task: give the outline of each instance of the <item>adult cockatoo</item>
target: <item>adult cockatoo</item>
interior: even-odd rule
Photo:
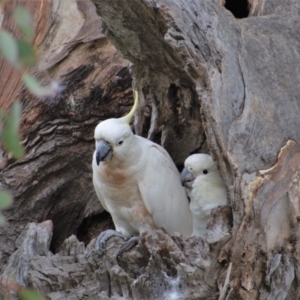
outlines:
[[[117,232],[126,237],[137,236],[144,230],[150,230],[162,228],[168,233],[179,232],[184,236],[190,236],[192,232],[192,221],[186,193],[180,182],[180,175],[171,158],[164,148],[142,137],[134,135],[129,124],[138,106],[138,94],[136,91],[134,105],[129,114],[121,118],[114,118],[103,121],[97,125],[94,136],[96,144],[92,165],[93,171],[93,182],[96,193],[102,205],[111,215]],[[103,239],[108,239],[104,236],[99,242],[103,247]]]
[[[204,236],[206,229],[207,222],[210,216],[211,209],[212,209],[218,206],[222,206],[227,204],[227,194],[226,187],[218,171],[217,166],[210,155],[204,154],[193,154],[186,159],[184,165],[185,167],[181,174],[181,182],[185,187],[190,199],[190,207],[193,223],[193,231],[192,235],[205,237]]]

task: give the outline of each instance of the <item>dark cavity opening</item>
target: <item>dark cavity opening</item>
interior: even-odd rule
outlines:
[[[100,214],[95,215],[84,218],[77,231],[76,235],[79,241],[84,242],[85,246],[94,238],[98,237],[100,233],[108,229],[115,229],[111,216],[108,212],[105,211]]]
[[[247,0],[226,0],[225,7],[227,9],[237,18],[244,18],[248,17],[249,13],[249,5]]]

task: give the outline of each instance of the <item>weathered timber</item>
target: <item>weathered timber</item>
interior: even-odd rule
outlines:
[[[127,67],[128,63],[101,32],[101,20],[97,15],[93,2],[68,0],[66,1],[18,1],[33,12],[36,33],[34,44],[39,55],[37,64],[32,72],[45,85],[57,82],[64,88],[63,92],[52,98],[38,99],[24,89],[18,73],[1,58],[2,71],[0,84],[2,93],[0,101],[2,108],[8,108],[12,102],[19,98],[23,106],[22,121],[20,130],[26,155],[23,159],[14,162],[5,152],[2,158],[1,187],[10,190],[14,197],[14,205],[5,214],[8,224],[0,229],[1,261],[5,263],[14,250],[17,238],[28,222],[42,222],[49,219],[53,221],[54,229],[51,250],[55,251],[64,240],[72,234],[77,234],[79,238],[87,243],[105,229],[113,227],[108,213],[104,212],[94,192],[92,181],[91,161],[94,147],[93,132],[98,122],[109,117],[121,116],[129,110],[133,102],[131,88],[131,76]],[[14,1],[7,4],[2,22],[4,28],[11,30],[15,28],[9,14],[18,3]]]
[[[23,277],[18,277],[18,282],[34,287],[51,299],[131,298],[135,299],[165,297],[166,293],[186,299],[216,299],[227,275],[230,292],[228,299],[299,299],[300,291],[299,219],[300,209],[299,189],[300,93],[300,39],[299,4],[293,0],[279,1],[249,1],[251,17],[238,20],[217,1],[152,0],[124,1],[93,0],[102,19],[98,18],[90,1],[69,1],[65,4],[49,1],[34,16],[44,33],[36,38],[41,55],[35,73],[45,84],[54,79],[67,87],[63,94],[51,100],[38,100],[22,90],[17,75],[10,75],[17,80],[4,83],[5,97],[0,99],[2,107],[8,107],[19,93],[24,109],[21,128],[27,153],[23,160],[15,162],[7,157],[2,160],[1,185],[13,191],[16,203],[6,214],[10,225],[1,229],[0,242],[5,275],[11,272],[17,265]],[[124,114],[132,103],[130,71],[134,86],[141,91],[142,104],[134,120],[135,131],[163,145],[179,167],[190,153],[208,150],[218,162],[223,177],[228,187],[233,229],[230,235],[227,218],[214,215],[209,224],[215,229],[208,231],[207,242],[193,238],[185,240],[176,235],[170,237],[161,232],[143,234],[138,245],[124,254],[117,262],[115,258],[116,249],[123,243],[116,238],[109,241],[105,258],[99,258],[94,252],[94,240],[86,248],[73,237],[63,240],[75,232],[86,244],[102,230],[110,226],[109,219],[97,201],[92,188],[90,162],[93,149],[93,129],[99,120]],[[58,252],[54,256],[45,245],[42,254],[35,252],[26,262],[23,253],[27,243],[17,238],[28,222],[42,222],[50,218],[54,224],[52,250]],[[227,273],[230,261],[232,265],[229,277]],[[44,225],[27,225],[32,229]],[[199,260],[200,270],[193,264]],[[21,236],[31,236],[26,230]],[[67,30],[71,23],[73,31]],[[107,37],[120,52],[111,45]]]
[[[170,236],[159,230],[153,233],[145,232],[141,235],[138,245],[122,254],[117,260],[115,255],[124,242],[122,238],[116,237],[112,238],[107,242],[104,255],[100,257],[96,252],[95,239],[86,247],[74,235],[65,240],[58,251],[54,256],[49,250],[52,233],[50,220],[40,224],[30,223],[18,239],[18,249],[12,254],[4,271],[5,279],[9,273],[22,285],[31,286],[42,293],[49,299],[53,300],[72,299],[169,299],[216,299],[218,292],[218,287],[215,282],[221,269],[226,265],[221,257],[218,262],[218,253],[221,247],[230,237],[230,210],[228,207],[214,210],[212,217],[220,221],[213,222],[209,228],[208,233],[216,238],[205,243],[201,238],[192,237],[185,240],[179,233]],[[14,295],[6,286],[6,282],[2,279],[2,295],[10,293]]]
[[[217,1],[174,1],[170,0],[120,1],[94,0],[103,21],[104,32],[118,49],[134,64],[133,76],[140,90],[146,84],[159,101],[153,103],[158,115],[152,120],[154,128],[163,128],[163,132],[182,144],[194,144],[195,138],[187,124],[182,130],[182,137],[176,132],[168,113],[168,92],[176,87],[181,93],[178,112],[199,112],[194,103],[200,106],[201,118],[210,152],[218,162],[229,191],[230,203],[233,210],[233,237],[224,248],[229,254],[228,258],[232,263],[230,286],[234,289],[228,299],[296,299],[300,294],[299,286],[298,229],[299,198],[298,191],[299,182],[300,102],[300,64],[300,20],[298,16],[299,4],[293,6],[294,1],[252,1],[252,14],[257,16],[238,20]],[[168,145],[168,139],[164,138],[161,144]],[[186,115],[188,122],[193,120],[192,116]]]

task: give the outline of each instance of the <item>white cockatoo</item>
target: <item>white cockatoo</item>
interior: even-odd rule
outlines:
[[[150,230],[162,228],[168,233],[179,232],[184,236],[190,236],[192,232],[192,221],[188,199],[180,181],[180,175],[171,158],[164,148],[142,137],[134,135],[129,124],[138,106],[138,94],[136,91],[134,105],[129,114],[124,117],[105,120],[98,124],[94,134],[96,145],[92,163],[93,173],[93,182],[96,193],[102,205],[111,215],[117,232],[126,237],[137,236],[144,230]]]
[[[204,237],[208,220],[212,209],[218,206],[223,206],[227,204],[227,192],[226,187],[220,175],[216,164],[210,155],[206,154],[193,154],[186,159],[184,165],[185,166],[181,174],[181,182],[185,187],[190,200],[190,207],[193,223],[193,231],[192,235]]]

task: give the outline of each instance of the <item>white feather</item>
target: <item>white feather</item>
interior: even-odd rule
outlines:
[[[93,157],[93,181],[97,196],[103,206],[112,216],[117,231],[129,236],[138,234],[144,230],[150,230],[158,228],[163,228],[169,233],[176,231],[180,232],[185,236],[190,236],[192,232],[192,220],[187,197],[183,187],[181,186],[179,173],[167,152],[160,146],[144,138],[134,135],[131,131],[130,127],[120,119],[110,119],[101,123],[96,127],[95,132],[96,147],[99,140],[102,139],[106,140],[113,149],[112,159],[109,161],[101,161],[98,167],[96,160],[96,150]],[[119,140],[123,141],[122,145],[118,146]]]
[[[193,222],[193,235],[199,236],[203,237],[206,230],[207,223],[212,209],[218,206],[222,206],[227,204],[227,196],[226,187],[222,179],[219,174],[217,167],[211,156],[206,154],[195,154],[188,157],[185,162],[185,168],[194,175],[194,179],[186,189],[191,201],[190,206]]]
[[[147,150],[146,167],[143,180],[140,180],[138,184],[142,197],[144,203],[147,209],[152,215],[155,225],[159,228],[164,228],[169,233],[176,231],[181,233],[185,236],[189,236],[191,234],[192,220],[188,205],[188,200],[183,187],[181,186],[179,174],[177,169],[169,155],[162,147],[140,137],[137,137]]]

